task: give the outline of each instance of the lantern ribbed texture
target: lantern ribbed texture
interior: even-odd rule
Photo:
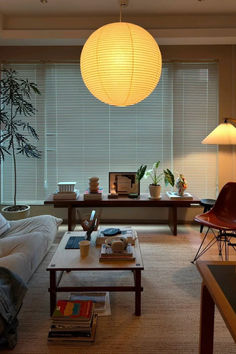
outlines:
[[[135,104],[141,101],[151,94],[159,81],[161,74],[162,60],[159,48],[154,38],[145,30],[141,27],[130,23],[119,22],[106,25],[93,32],[86,42],[82,50],[80,62],[82,78],[89,91],[102,102],[116,106],[127,106]]]

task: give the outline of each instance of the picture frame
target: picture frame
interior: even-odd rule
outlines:
[[[127,195],[131,193],[138,194],[139,196],[140,192],[140,183],[136,178],[136,172],[109,172],[109,193],[114,194],[123,195]]]

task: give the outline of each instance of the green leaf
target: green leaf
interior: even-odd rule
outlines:
[[[141,180],[143,177],[145,173],[147,166],[148,165],[141,165],[137,171],[136,174],[136,178],[138,181],[142,181]]]
[[[153,164],[153,169],[158,169],[160,162],[161,161],[158,161]]]
[[[173,173],[167,168],[167,169],[163,171],[164,173],[164,180],[166,187],[169,184],[173,187],[175,183],[175,178]]]

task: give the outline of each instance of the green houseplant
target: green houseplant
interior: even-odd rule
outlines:
[[[160,163],[160,161],[158,161],[153,164],[152,169],[148,170],[145,174],[145,178],[151,177],[152,182],[149,186],[150,197],[153,199],[160,199],[161,187],[160,183],[163,177],[164,177],[165,186],[169,184],[173,187],[175,184],[175,178],[173,173],[168,168],[159,173],[158,170]]]
[[[158,161],[153,164],[152,169],[146,171],[145,174],[145,178],[151,178],[152,182],[149,186],[150,197],[153,199],[160,199],[161,188],[160,181],[162,180],[163,176],[163,172],[159,173],[158,170],[160,163],[160,161]]]
[[[148,165],[141,165],[138,169],[136,173],[135,178],[139,184],[142,179],[144,177],[147,166]],[[129,198],[138,198],[139,194],[140,193],[131,193],[127,196],[129,196]]]
[[[0,92],[1,105],[0,112],[1,133],[0,140],[0,161],[2,162],[6,155],[11,155],[13,160],[14,185],[13,200],[13,205],[1,209],[8,219],[13,219],[22,218],[23,213],[25,210],[29,210],[29,206],[16,205],[17,185],[17,164],[16,160],[18,153],[28,158],[41,158],[41,153],[36,146],[32,144],[32,140],[38,140],[38,135],[32,125],[27,120],[27,118],[35,115],[36,110],[31,101],[32,94],[40,94],[36,84],[26,79],[19,77],[16,71],[11,69],[1,69]]]

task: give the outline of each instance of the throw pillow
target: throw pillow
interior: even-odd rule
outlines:
[[[10,228],[10,224],[0,212],[0,236]]]

